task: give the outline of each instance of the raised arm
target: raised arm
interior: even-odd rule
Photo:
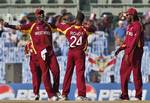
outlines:
[[[4,25],[5,27],[17,30],[29,30],[31,27],[33,23],[31,23],[23,25],[12,25],[6,22],[4,22]]]
[[[94,21],[90,20],[89,20],[85,22],[84,23],[83,25],[84,27],[88,33],[89,34],[94,33],[96,30],[96,26],[94,25]]]
[[[9,23],[5,22],[4,23],[4,27],[11,28],[11,29],[20,30],[20,26],[18,25],[10,25]]]

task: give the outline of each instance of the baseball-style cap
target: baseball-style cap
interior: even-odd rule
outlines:
[[[44,10],[43,10],[39,8],[38,7],[35,11],[35,16],[39,16],[43,14],[44,14]]]
[[[137,15],[137,10],[136,9],[131,7],[131,9],[130,7],[127,11],[127,14],[132,15]]]

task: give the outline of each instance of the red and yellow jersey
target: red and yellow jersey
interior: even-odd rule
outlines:
[[[50,25],[45,22],[40,22],[40,23],[38,22],[34,22],[36,23],[31,23],[23,25],[20,26],[20,30],[30,30],[30,34],[29,32],[30,36],[31,42],[33,46],[34,53],[37,54],[35,53],[39,52],[47,47],[50,47],[52,50],[52,33]]]
[[[86,50],[87,46],[87,40],[88,34],[86,30],[83,26],[74,25],[70,25],[62,23],[61,22],[58,26],[57,24],[57,30],[65,34],[67,39],[69,43],[69,47],[71,48],[75,48],[83,50]]]

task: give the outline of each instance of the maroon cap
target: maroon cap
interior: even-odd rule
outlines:
[[[134,8],[130,8],[127,10],[127,14],[132,15],[137,15],[137,10]]]
[[[39,8],[38,7],[35,11],[35,16],[41,16],[39,15],[44,14],[44,10],[43,10]]]

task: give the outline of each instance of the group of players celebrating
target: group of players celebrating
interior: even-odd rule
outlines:
[[[70,90],[72,75],[73,75],[74,67],[76,67],[76,82],[78,91],[78,95],[76,100],[82,101],[89,100],[86,96],[86,86],[84,74],[85,72],[85,57],[86,57],[85,53],[88,43],[87,39],[90,32],[94,32],[96,30],[94,26],[92,21],[86,22],[88,23],[83,23],[85,17],[83,13],[79,11],[75,19],[67,23],[62,22],[62,18],[69,14],[62,16],[56,16],[54,19],[55,23],[48,23],[45,19],[44,10],[37,8],[35,12],[36,21],[27,24],[19,25],[11,25],[5,22],[4,21],[4,26],[10,28],[22,31],[27,30],[30,37],[30,42],[26,45],[25,50],[26,53],[30,53],[30,66],[32,77],[33,91],[35,95],[35,100],[39,100],[40,96],[39,93],[41,81],[43,81],[44,86],[48,95],[48,100],[51,101],[69,100],[68,95]],[[143,37],[143,30],[141,25],[138,19],[137,12],[135,8],[129,8],[127,12],[127,19],[128,23],[126,35],[126,39],[120,47],[115,53],[116,57],[121,50],[126,50],[122,62],[120,71],[121,81],[121,87],[122,93],[119,99],[125,100],[129,100],[128,91],[128,86],[127,86],[132,69],[133,73],[136,93],[135,99],[140,100],[142,99],[142,87],[141,64],[141,58],[142,58],[144,42]],[[66,72],[64,78],[62,90],[62,94],[60,95],[59,89],[60,71],[58,62],[55,54],[53,48],[52,34],[53,30],[57,30],[65,35],[69,43],[69,47],[67,59]],[[51,82],[49,69],[51,71],[53,78],[53,85]]]

